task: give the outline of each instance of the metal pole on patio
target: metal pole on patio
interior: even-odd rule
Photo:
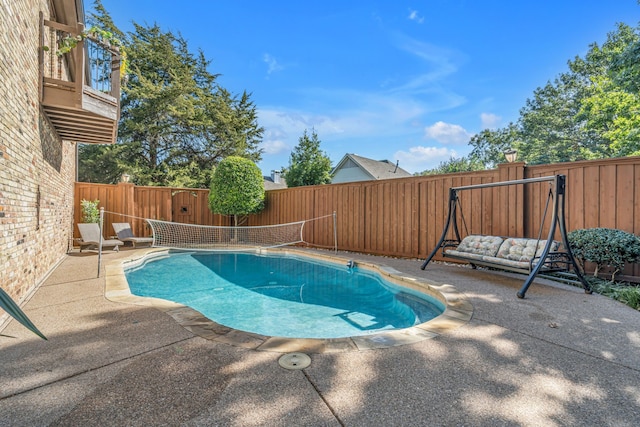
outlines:
[[[103,231],[104,211],[104,207],[100,207],[99,226],[99,233],[98,258],[98,268],[97,275],[98,279],[100,277],[101,263],[102,250],[103,236]]]

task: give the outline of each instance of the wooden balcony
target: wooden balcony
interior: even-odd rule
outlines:
[[[41,19],[40,72],[40,103],[60,137],[65,140],[91,144],[115,144],[120,111],[120,54],[116,47],[108,46],[98,40],[87,37],[79,41],[75,47],[68,52],[60,54],[59,49],[60,43],[65,37],[81,35],[85,27],[81,24],[72,26]]]

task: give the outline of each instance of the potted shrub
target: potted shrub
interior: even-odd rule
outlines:
[[[99,200],[95,200],[93,201],[82,199],[81,204],[82,223],[99,223],[100,214],[98,206],[99,204]]]

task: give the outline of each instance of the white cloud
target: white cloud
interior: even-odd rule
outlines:
[[[302,135],[305,130],[315,129],[321,138],[326,135],[339,134],[343,133],[342,124],[343,119],[333,119],[326,115],[309,113],[309,112],[267,108],[258,110],[258,121],[266,130],[263,140],[278,140],[287,141],[289,147],[297,144],[298,138]]]
[[[287,141],[287,134],[281,130],[276,128],[270,128],[265,130],[261,144],[261,149],[262,147],[264,155],[275,155],[282,154],[289,151],[291,149],[291,145]]]
[[[278,63],[278,62],[274,57],[267,53],[263,55],[263,61],[267,64],[268,68],[267,70],[267,74],[272,74],[272,73],[284,70],[284,66]]]
[[[445,147],[431,147],[418,146],[409,148],[409,151],[397,151],[394,155],[394,159],[399,160],[399,166],[412,173],[421,172],[427,169],[431,169],[436,167],[442,162],[459,156],[455,150],[451,150]]]
[[[268,132],[278,133],[278,138],[287,141],[291,146],[295,145],[305,129],[314,128],[322,142],[333,137],[348,138],[362,138],[371,137],[378,138],[399,133],[398,130],[411,126],[415,130],[414,122],[419,122],[420,117],[426,113],[425,105],[399,94],[393,95],[373,94],[348,90],[317,90],[308,90],[301,93],[301,98],[313,99],[318,105],[314,109],[323,110],[323,114],[302,109],[297,110],[274,107],[261,108],[258,112],[259,123]],[[434,106],[433,110],[438,110],[441,106]],[[264,139],[268,139],[266,133]]]
[[[264,139],[262,142],[262,147],[265,154],[269,155],[273,155],[282,153],[289,150],[291,148],[288,144],[281,140],[276,139],[274,140]]]
[[[410,10],[410,12],[408,18],[408,19],[416,22],[420,24],[422,24],[424,21],[424,17],[419,14],[417,10]]]
[[[464,128],[459,125],[451,124],[439,121],[434,124],[426,128],[425,129],[425,139],[433,139],[444,144],[458,144],[467,143],[473,135],[465,130]]]
[[[333,137],[362,139],[369,137],[379,140],[391,135],[414,133],[418,128],[415,123],[423,122],[425,116],[431,113],[447,110],[460,106],[466,102],[464,97],[444,89],[438,82],[458,69],[450,58],[458,55],[447,50],[396,33],[394,37],[398,47],[425,62],[430,71],[422,75],[412,76],[394,86],[380,90],[364,91],[342,88],[323,87],[298,89],[295,95],[302,102],[296,107],[262,106],[258,114],[260,124],[265,130],[281,133],[279,139],[286,142],[290,146],[294,146],[304,130],[314,127],[323,142]],[[267,53],[264,57],[266,62],[276,68],[282,66]],[[304,100],[313,100],[311,109],[305,104]]]
[[[482,129],[495,129],[499,125],[502,118],[501,117],[491,113],[481,113],[480,117],[481,119],[481,123]]]
[[[263,170],[275,169],[286,163],[290,149],[296,145],[304,130],[315,129],[322,143],[322,149],[336,160],[342,157],[345,152],[359,152],[366,157],[380,157],[372,154],[409,141],[413,145],[423,136],[425,119],[434,113],[450,110],[466,103],[465,98],[440,84],[442,80],[457,72],[458,65],[464,58],[460,53],[421,41],[399,33],[392,33],[395,47],[405,52],[422,64],[422,74],[393,75],[384,86],[367,90],[356,90],[351,88],[327,86],[295,88],[296,105],[261,105],[258,114],[258,122],[265,130],[262,147],[265,154]],[[468,142],[469,134],[459,126],[447,124],[448,130],[437,124],[428,129],[436,136],[435,140],[446,142]],[[431,157],[435,159],[434,167],[451,157],[452,151],[444,149],[440,152],[431,147]],[[286,68],[270,55],[266,53],[263,58],[271,73]],[[402,167],[416,162],[414,153],[407,153]],[[428,168],[417,162],[416,172]]]

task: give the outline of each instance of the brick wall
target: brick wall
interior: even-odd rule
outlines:
[[[35,290],[53,267],[61,260],[68,250],[72,231],[74,178],[75,174],[75,144],[61,141],[49,123],[39,104],[38,57],[40,24],[39,13],[43,12],[45,19],[50,17],[49,0],[14,0],[0,2],[0,112],[0,287],[20,303]],[[0,328],[8,317],[0,308]]]

